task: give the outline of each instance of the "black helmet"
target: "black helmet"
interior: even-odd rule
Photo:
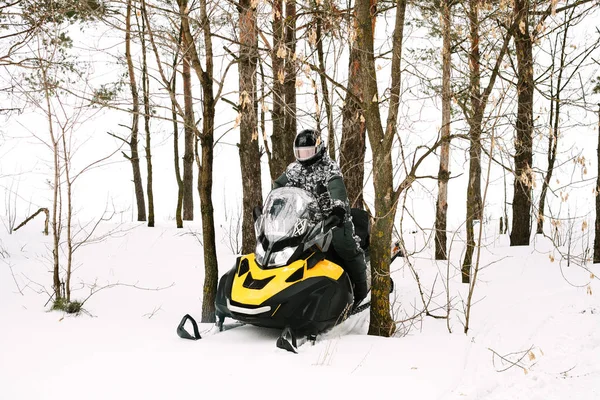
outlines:
[[[305,129],[297,134],[294,141],[294,153],[296,160],[302,163],[311,163],[317,161],[323,154],[325,147],[321,139],[320,132],[313,129]]]

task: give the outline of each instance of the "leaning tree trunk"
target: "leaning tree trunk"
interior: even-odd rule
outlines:
[[[240,52],[238,61],[239,75],[239,111],[241,115],[240,124],[240,139],[239,148],[243,194],[242,252],[247,254],[255,250],[255,237],[252,212],[254,207],[262,204],[260,157],[258,142],[256,87],[258,52],[258,46],[255,3],[250,0],[241,0],[239,4],[239,28]]]
[[[390,313],[389,295],[391,284],[390,276],[391,238],[397,202],[400,193],[412,182],[412,178],[407,177],[395,192],[393,188],[393,167],[391,155],[393,139],[396,135],[396,124],[400,95],[401,62],[402,42],[406,2],[402,0],[397,1],[395,26],[392,41],[392,84],[389,91],[389,109],[385,132],[382,128],[375,62],[372,19],[376,10],[369,0],[357,0],[356,5],[357,19],[358,23],[357,46],[360,52],[362,71],[362,90],[364,97],[362,106],[373,155],[373,180],[375,196],[375,220],[372,232],[370,248],[372,281],[371,294],[371,315],[369,329],[369,335],[390,336],[395,332],[395,324]]]
[[[128,68],[129,81],[132,98],[132,118],[131,137],[128,143],[130,148],[131,154],[127,159],[131,162],[133,173],[133,181],[138,215],[137,218],[138,221],[146,221],[146,213],[144,193],[139,162],[138,144],[139,124],[139,98],[134,67],[131,55],[131,26],[132,0],[127,1],[125,36],[125,52]]]
[[[442,142],[440,152],[440,162],[438,176],[438,193],[436,209],[435,232],[436,237],[435,244],[435,260],[447,260],[447,210],[448,206],[447,195],[449,176],[450,129],[451,117],[451,89],[450,85],[451,73],[451,14],[450,12],[451,0],[443,0],[441,4],[441,16],[443,41],[442,56],[442,123],[441,134]]]
[[[595,222],[595,235],[594,246],[593,263],[600,263],[600,197],[599,193],[600,189],[600,104],[598,104],[598,140],[597,155],[598,173],[596,185],[595,198],[596,213]]]
[[[366,148],[366,125],[360,102],[364,100],[361,77],[362,69],[361,58],[356,39],[351,45],[349,57],[349,74],[344,104],[342,110],[342,136],[340,144],[340,166],[348,193],[348,197],[352,207],[363,208],[364,163]],[[371,15],[371,28],[374,32],[376,16]],[[378,0],[370,0],[370,9],[375,9]],[[354,29],[358,29],[356,12],[353,16]]]
[[[529,244],[531,229],[531,187],[533,183],[532,165],[533,105],[534,86],[533,73],[532,41],[529,30],[529,0],[514,0],[514,12],[516,28],[515,35],[515,42],[517,61],[517,70],[518,78],[517,83],[518,103],[516,127],[515,154],[515,176],[514,183],[512,231],[510,237],[510,246],[525,245]]]

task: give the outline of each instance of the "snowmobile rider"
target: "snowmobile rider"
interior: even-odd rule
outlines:
[[[334,215],[338,217],[340,221],[339,226],[333,229],[332,243],[335,250],[344,262],[344,269],[348,274],[354,286],[354,307],[357,307],[366,296],[368,291],[364,253],[360,247],[360,239],[355,235],[354,227],[350,214],[350,207],[347,193],[340,168],[337,163],[328,156],[325,146],[321,139],[320,131],[311,129],[305,129],[298,133],[295,138],[293,147],[296,160],[289,165],[284,173],[273,182],[273,189],[286,186],[298,187],[308,191],[319,199],[326,189],[331,200],[327,206],[323,206],[321,211],[324,217]]]

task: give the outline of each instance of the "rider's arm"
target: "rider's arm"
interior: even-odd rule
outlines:
[[[349,202],[347,192],[345,185],[341,176],[333,176],[329,181],[327,187],[332,200],[332,207],[339,206],[344,207],[348,213],[349,207]]]

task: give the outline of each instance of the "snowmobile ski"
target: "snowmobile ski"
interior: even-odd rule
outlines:
[[[187,313],[182,319],[180,323],[177,328],[177,333],[180,338],[184,339],[193,340],[197,340],[202,339],[198,326],[197,322]],[[207,331],[209,337],[217,333],[222,332],[243,326],[245,323],[236,321],[236,322],[229,324],[224,324],[224,320],[219,320],[213,327],[213,328]],[[188,332],[185,328],[185,325],[188,320],[192,323],[193,331],[193,335]]]
[[[306,343],[310,342],[314,345],[317,339],[317,335],[308,335],[298,338],[291,329],[288,325],[283,331],[279,338],[277,339],[276,346],[287,351],[292,352],[297,354],[300,347]],[[360,305],[354,309],[350,312],[349,317],[360,313],[370,308],[371,302],[369,301],[364,304]]]

